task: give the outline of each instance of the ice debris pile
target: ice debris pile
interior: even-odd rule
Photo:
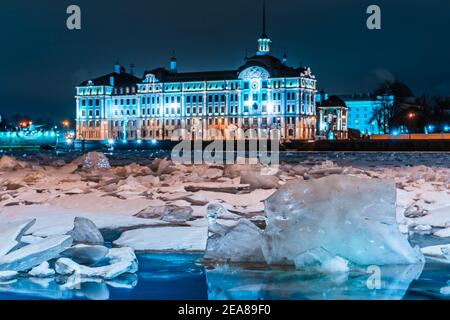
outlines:
[[[103,237],[93,222],[85,218],[76,218],[74,222],[74,228],[65,235],[59,235],[49,236],[27,244],[23,241],[24,236],[35,223],[36,219],[11,223],[0,225],[0,290],[5,286],[13,286],[13,282],[22,282],[26,279],[41,279],[58,277],[58,283],[62,286],[69,284],[74,287],[88,281],[109,281],[126,274],[135,274],[138,270],[138,261],[133,249],[125,247],[121,248],[108,248],[104,246]]]
[[[350,176],[372,181],[390,180],[395,182],[397,195],[396,208],[398,227],[405,237],[415,232],[426,233],[445,239],[450,237],[450,171],[447,154],[367,153],[283,153],[280,165],[276,167],[264,166],[250,159],[244,164],[216,165],[192,165],[176,163],[166,159],[154,159],[139,152],[106,154],[93,152],[80,156],[76,153],[56,154],[39,152],[19,155],[15,158],[4,155],[0,160],[0,225],[37,218],[36,224],[22,237],[22,242],[33,243],[54,236],[65,236],[73,228],[75,217],[84,217],[94,222],[98,227],[122,233],[113,245],[130,247],[137,251],[193,251],[204,252],[207,246],[211,259],[226,259],[223,251],[234,249],[230,255],[234,261],[265,261],[269,251],[274,262],[281,259],[284,263],[314,265],[316,260],[330,259],[324,268],[338,265],[344,269],[353,262],[350,257],[340,257],[335,248],[321,247],[311,248],[307,255],[295,258],[289,253],[285,258],[276,256],[285,250],[278,242],[278,237],[265,246],[270,230],[282,227],[286,219],[296,220],[304,213],[294,210],[285,216],[274,212],[271,219],[268,207],[271,202],[265,201],[276,192],[280,193],[297,180],[299,185],[320,183],[321,177],[334,176],[344,179]],[[75,245],[104,245],[100,234],[93,233],[88,223],[78,219],[74,223],[91,230],[89,243],[78,243],[77,237],[85,238],[86,234],[70,234]],[[356,207],[370,205],[374,201],[363,203],[342,191],[344,199],[348,199],[349,212],[359,211]],[[326,219],[353,235],[359,228],[347,227],[345,222]],[[390,205],[389,214],[385,212],[376,217],[383,221],[390,217],[388,224],[394,225],[393,211]],[[326,185],[317,196],[325,197],[333,192],[332,185]],[[334,208],[315,209],[319,216]],[[210,215],[210,240],[207,245],[208,215]],[[394,188],[391,184],[386,190],[394,198]],[[383,250],[373,244],[371,248],[378,254]],[[296,231],[286,228],[285,233],[294,236]],[[294,209],[302,208],[302,204],[296,201]],[[248,241],[242,241],[242,233],[247,234]],[[398,237],[395,229],[393,237]],[[353,192],[353,185],[348,192]],[[365,220],[357,221],[368,224]],[[97,255],[104,255],[100,250]]]
[[[289,264],[301,269],[314,269],[325,272],[347,271],[353,266],[384,265],[399,265],[423,263],[424,257],[418,248],[412,248],[405,236],[400,233],[396,219],[396,189],[394,183],[341,175],[332,175],[318,179],[302,180],[295,180],[288,182],[266,200],[266,227],[263,231],[247,220],[242,219],[233,227],[220,225],[215,218],[224,208],[210,208],[209,238],[205,255],[206,259],[242,262],[265,262],[269,264]]]

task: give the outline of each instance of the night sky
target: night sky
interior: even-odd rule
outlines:
[[[63,118],[74,118],[74,87],[81,82],[113,71],[114,63],[118,60],[128,69],[133,62],[140,77],[145,70],[165,65],[175,49],[179,71],[234,69],[242,65],[246,50],[252,55],[256,50],[256,41],[261,33],[261,0],[230,0],[224,1],[198,0],[183,1],[141,0],[57,0],[14,0],[1,3],[0,31],[2,42],[0,53],[0,113],[12,115],[16,113],[27,114],[33,117],[52,118],[57,121]],[[429,94],[450,95],[450,0],[409,1],[375,0],[268,0],[268,34],[273,42],[273,55],[280,56],[286,51],[292,66],[309,65],[316,76],[320,87],[331,93],[343,94],[372,91],[381,80],[394,80],[397,73],[400,80],[408,84],[416,95]],[[366,7],[377,3],[382,9],[382,31],[371,31],[366,28]],[[82,31],[69,31],[66,27],[66,8],[72,4],[80,5],[82,12]]]

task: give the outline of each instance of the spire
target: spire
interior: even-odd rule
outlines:
[[[263,0],[263,5],[262,26],[262,34],[261,38],[264,39],[268,39],[268,37],[266,33],[266,0]]]
[[[258,40],[258,50],[257,55],[265,55],[270,53],[270,47],[271,41],[266,32],[266,26],[267,22],[266,15],[266,0],[263,0],[262,19],[262,34],[260,38]]]

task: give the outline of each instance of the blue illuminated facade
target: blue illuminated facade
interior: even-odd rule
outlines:
[[[372,116],[375,110],[379,108],[393,108],[394,102],[394,96],[374,96],[370,94],[357,94],[355,95],[342,95],[341,98],[346,104],[348,108],[348,128],[358,130],[365,135],[381,134],[376,121],[373,121]]]
[[[229,128],[231,126],[246,130],[251,128],[255,138],[272,130],[279,130],[282,139],[310,140],[315,139],[316,127],[316,92],[317,82],[309,67],[288,67],[286,55],[281,60],[271,55],[271,41],[265,31],[265,18],[262,35],[258,41],[258,50],[254,56],[245,58],[244,64],[236,70],[222,71],[179,73],[176,58],[170,60],[169,68],[158,68],[145,72],[142,78],[136,77],[132,69],[128,74],[120,64],[116,64],[115,72],[80,84],[76,89],[77,125],[77,138],[89,140],[158,140],[171,139],[174,130],[183,129],[197,134],[191,134],[186,138],[210,140],[221,138],[210,134],[209,129],[220,130],[222,138],[231,139]],[[233,136],[233,138],[247,138]]]

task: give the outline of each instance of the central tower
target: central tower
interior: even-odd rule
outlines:
[[[263,3],[262,25],[262,34],[260,38],[258,40],[258,48],[257,55],[266,55],[270,53],[270,46],[272,41],[270,39],[267,35],[266,32],[266,1],[264,0]]]

